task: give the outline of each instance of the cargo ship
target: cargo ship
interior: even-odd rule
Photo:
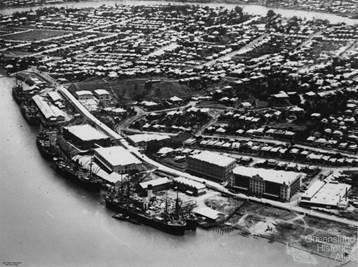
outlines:
[[[150,197],[144,198],[132,194],[128,188],[126,194],[122,190],[118,190],[118,185],[110,189],[105,198],[106,207],[109,208],[141,223],[152,227],[167,233],[180,236],[184,235],[187,229],[188,231],[187,222],[182,214],[181,214],[177,199],[175,212],[168,212],[168,200],[165,201],[165,210],[155,204]]]
[[[53,131],[44,130],[40,131],[36,138],[36,143],[39,151],[42,157],[47,160],[51,160],[58,155],[58,150],[55,144],[52,144],[51,143],[51,136],[55,135],[54,131]],[[52,141],[52,143],[56,142]]]
[[[54,161],[55,169],[57,173],[75,183],[88,190],[95,191],[99,191],[101,188],[103,184],[102,180],[98,178],[96,178],[94,174],[90,171],[84,169],[80,166],[73,162],[67,161],[60,157],[56,157],[58,158],[54,158]]]
[[[23,87],[21,84],[18,84],[12,88],[12,94],[13,98],[17,104],[19,104],[24,100],[24,96]]]
[[[39,115],[37,108],[31,105],[25,103],[21,103],[20,108],[21,112],[23,116],[29,124],[33,126],[37,126],[40,124],[40,120]]]

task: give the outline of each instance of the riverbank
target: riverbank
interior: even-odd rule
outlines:
[[[109,4],[113,5],[117,4],[134,5],[150,5],[167,4],[184,5],[188,4],[212,6],[223,6],[227,8],[234,8],[235,6],[239,6],[243,7],[243,11],[249,14],[265,16],[269,9],[285,17],[291,17],[295,16],[310,19],[317,18],[330,21],[332,23],[338,23],[342,22],[353,25],[358,23],[358,19],[353,19],[335,14],[324,12],[309,11],[297,8],[294,9],[282,7],[277,8],[254,4],[249,4],[235,3],[231,0],[216,0],[212,2],[198,1],[163,1],[141,0],[130,1],[128,0],[84,0],[86,1],[61,3],[30,7],[8,8],[4,9],[0,9],[0,14],[8,15],[17,12],[40,9],[39,8],[55,6],[56,7],[70,7],[74,8],[95,7],[105,4]]]
[[[306,8],[298,6],[299,5],[293,6],[288,6],[279,3],[275,4],[267,5],[261,4],[257,1],[250,2],[238,0],[217,0],[187,1],[183,1],[179,0],[177,1],[164,1],[167,2],[188,3],[189,4],[195,3],[210,4],[214,3],[223,4],[246,5],[259,5],[268,8],[277,9],[277,8],[281,9],[294,10],[313,12],[320,12],[328,14],[332,14],[353,19],[354,13],[349,14],[336,12],[332,12],[325,10],[317,10],[313,8]],[[0,10],[10,8],[18,8],[41,7],[47,7],[52,5],[61,4],[67,4],[69,5],[80,2],[84,2],[81,0],[75,1],[65,1],[67,2],[60,1],[56,3],[41,3],[33,5],[15,5],[7,7],[5,6],[0,6]],[[89,2],[109,1],[111,0],[83,0]],[[117,2],[123,2],[122,0],[118,0]],[[142,1],[148,1],[146,0],[139,0]]]

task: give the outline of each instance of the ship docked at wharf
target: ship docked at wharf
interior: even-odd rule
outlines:
[[[123,183],[120,182],[109,190],[105,198],[106,207],[120,213],[114,218],[122,219],[126,219],[147,225],[167,233],[180,236],[184,235],[186,230],[191,230],[195,231],[197,226],[197,221],[196,216],[191,213],[187,208],[181,206],[178,196],[174,202],[168,200],[167,195],[164,200],[152,195],[151,191],[148,191],[148,197],[141,197],[134,193],[129,182]]]
[[[37,108],[32,105],[25,102],[22,102],[20,105],[20,109],[22,114],[26,120],[29,124],[29,125],[36,126],[40,125],[40,119],[39,114]]]
[[[59,149],[56,145],[56,140],[57,134],[56,130],[45,129],[40,131],[36,138],[36,143],[39,151],[43,158],[47,160],[51,160],[58,155],[59,151]]]
[[[55,157],[53,160],[55,169],[57,173],[75,183],[88,190],[93,191],[98,191],[102,188],[103,184],[102,180],[96,177],[94,173],[90,170],[85,170],[78,164],[72,161],[69,161],[64,158],[60,157]]]

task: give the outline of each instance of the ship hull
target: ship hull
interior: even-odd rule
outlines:
[[[29,125],[34,126],[38,126],[40,124],[40,120],[38,116],[35,114],[31,114],[27,111],[25,107],[21,105],[21,112],[26,121],[27,121]]]
[[[42,157],[47,160],[52,160],[56,155],[55,151],[49,150],[51,149],[46,148],[42,145],[40,140],[38,139],[37,138],[36,142],[38,149]]]
[[[17,104],[20,104],[23,100],[23,98],[20,92],[19,93],[19,88],[15,87],[13,87],[12,90],[12,94],[13,98]]]
[[[181,236],[185,234],[186,224],[179,225],[175,224],[167,224],[167,223],[156,220],[144,214],[138,212],[133,209],[129,208],[127,208],[118,203],[114,203],[106,198],[106,207],[126,215],[138,221],[143,224],[147,225],[162,231],[170,234],[175,235]]]
[[[86,180],[79,178],[77,174],[70,168],[63,166],[59,166],[56,162],[56,166],[55,168],[56,172],[62,176],[63,177],[85,189],[91,191],[98,191],[101,189],[102,185],[101,183],[94,182]]]

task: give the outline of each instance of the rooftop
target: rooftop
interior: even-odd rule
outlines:
[[[199,190],[204,189],[207,187],[202,183],[182,177],[176,177],[178,178],[174,178],[175,182],[181,183],[195,188]]]
[[[235,162],[235,159],[225,156],[219,154],[214,152],[207,151],[203,151],[198,154],[190,156],[193,158],[202,161],[206,162],[223,167],[226,167],[231,164]]]
[[[121,166],[133,164],[141,164],[141,161],[138,159],[132,154],[127,150],[121,146],[112,146],[114,147],[99,148],[95,149],[95,152],[107,161],[113,166]]]
[[[330,183],[326,183],[314,194],[310,200],[311,203],[314,203],[318,204],[335,206],[343,200],[346,193],[350,188],[351,186],[346,184]]]
[[[289,185],[290,184],[296,181],[300,176],[304,176],[306,174],[302,173],[289,171],[276,170],[270,169],[256,168],[250,167],[238,166],[233,170],[234,174],[236,174],[250,177],[257,176],[257,175],[264,179],[265,181],[282,184],[284,183]]]
[[[107,135],[88,124],[84,124],[82,125],[77,125],[65,127],[65,129],[69,131],[72,134],[84,141],[89,141],[94,140],[105,139],[109,138]]]
[[[139,185],[144,189],[147,189],[149,185],[152,185],[153,187],[169,183],[172,181],[170,179],[166,177],[164,177],[156,179],[143,182],[142,181]]]
[[[135,143],[146,142],[147,142],[151,141],[156,140],[158,141],[167,139],[171,138],[167,135],[153,134],[136,134],[134,135],[129,135],[128,138]]]
[[[80,90],[82,91],[77,91],[74,93],[78,96],[87,95],[93,95],[91,91],[86,90]]]
[[[100,95],[109,95],[109,92],[107,90],[103,89],[98,89],[94,90],[95,94]]]

